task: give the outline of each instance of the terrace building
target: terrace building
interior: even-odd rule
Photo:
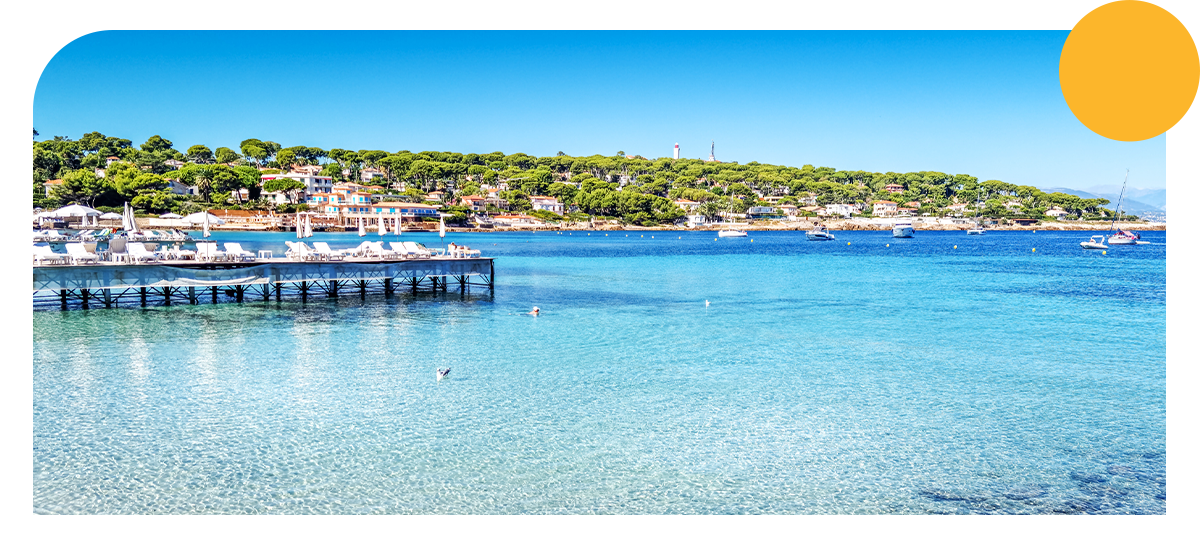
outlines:
[[[874,201],[872,215],[877,216],[888,217],[895,216],[897,212],[897,204],[892,201],[882,201]]]

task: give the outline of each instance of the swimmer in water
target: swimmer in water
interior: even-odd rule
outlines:
[[[539,308],[535,306],[532,310],[532,311],[527,314],[533,316],[538,316],[540,311]]]

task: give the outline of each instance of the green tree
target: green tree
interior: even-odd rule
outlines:
[[[95,199],[107,190],[105,182],[97,177],[92,170],[77,170],[64,175],[62,183],[52,188],[50,194],[52,198],[63,204],[81,203],[91,207]]]
[[[263,191],[270,193],[281,192],[287,193],[292,203],[297,203],[297,193],[305,188],[304,184],[296,180],[289,178],[277,178],[263,182],[262,187]]]
[[[215,160],[217,163],[226,164],[235,163],[243,157],[228,147],[219,147],[215,153]]]
[[[194,145],[188,148],[186,157],[191,162],[199,164],[210,164],[215,160],[212,151],[207,146],[201,145]]]

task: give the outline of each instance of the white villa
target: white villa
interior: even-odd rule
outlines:
[[[880,200],[881,201],[874,201],[872,214],[875,216],[889,217],[897,215],[897,203],[892,201]]]

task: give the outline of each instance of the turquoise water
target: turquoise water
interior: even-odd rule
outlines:
[[[377,296],[261,303],[33,312],[33,508],[45,513],[313,513],[932,514],[1166,513],[1165,431],[1166,234],[1146,232],[1150,245],[1083,252],[1081,232],[993,232],[984,236],[922,231],[912,240],[891,239],[886,232],[837,232],[837,242],[808,243],[801,232],[753,232],[750,239],[714,239],[713,232],[539,233],[448,235],[496,257],[496,292]],[[213,237],[282,253],[287,234],[229,232]],[[356,234],[328,234],[334,248],[357,244]],[[403,239],[438,245],[436,234],[406,234]],[[439,384],[433,371],[441,366],[453,371]],[[541,317],[519,315],[537,305]]]

